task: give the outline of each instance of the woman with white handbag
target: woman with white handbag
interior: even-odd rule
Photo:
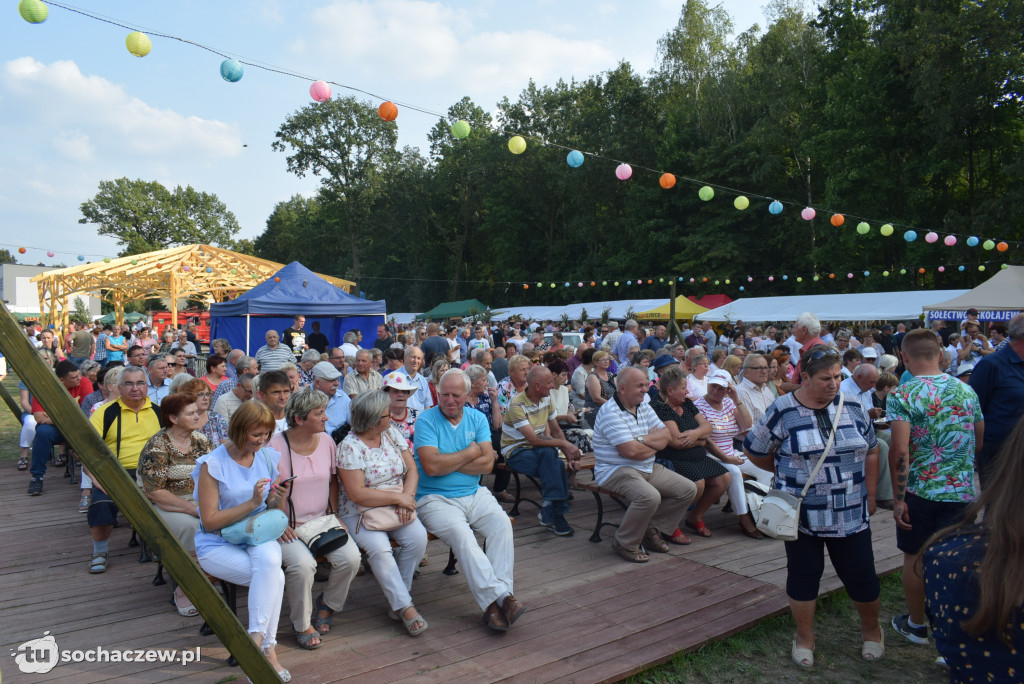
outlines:
[[[328,633],[333,625],[332,615],[343,609],[351,583],[359,568],[360,556],[358,549],[345,535],[340,535],[329,550],[316,548],[332,566],[325,590],[315,600],[316,614],[311,618],[314,607],[312,592],[317,565],[317,558],[305,540],[304,530],[318,526],[317,531],[344,526],[332,511],[337,510],[338,488],[334,459],[335,443],[325,431],[327,420],[325,411],[329,400],[326,394],[311,387],[307,387],[291,395],[285,407],[285,415],[289,428],[271,438],[270,447],[282,454],[279,467],[282,480],[295,476],[290,486],[289,496],[277,505],[289,515],[290,524],[280,539],[285,576],[284,590],[290,609],[290,617],[297,641],[302,648],[312,650],[320,647],[322,635]]]
[[[775,474],[773,490],[762,505],[762,519],[771,496],[781,489],[783,499],[797,500],[797,536],[786,543],[787,563],[787,597],[798,629],[791,648],[791,659],[802,668],[814,665],[814,614],[826,547],[832,562],[860,616],[863,660],[878,660],[884,656],[884,637],[878,622],[880,587],[873,560],[869,516],[875,509],[878,449],[872,423],[859,401],[845,401],[838,389],[842,378],[840,354],[820,344],[806,351],[801,360],[801,384],[795,391],[778,398],[750,430],[744,441],[744,453],[754,464]],[[770,532],[759,519],[759,530]]]
[[[426,549],[428,532],[416,517],[415,495],[418,483],[418,472],[406,440],[392,424],[391,400],[385,391],[373,390],[359,395],[352,402],[350,408],[351,431],[337,447],[336,464],[341,482],[339,513],[359,547],[366,552],[370,567],[388,601],[392,619],[401,621],[410,635],[416,636],[428,629],[428,623],[414,607],[410,593],[413,577]],[[399,545],[393,552],[391,540]]]

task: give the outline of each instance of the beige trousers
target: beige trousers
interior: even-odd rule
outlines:
[[[285,576],[284,594],[288,601],[291,621],[295,630],[301,633],[310,627],[313,610],[313,600],[312,593],[317,563],[304,543],[297,539],[291,542],[280,542]],[[359,568],[361,556],[354,540],[350,538],[346,544],[325,556],[332,567],[323,595],[324,604],[331,610],[341,611],[344,607],[351,583]]]
[[[652,473],[644,473],[630,466],[618,467],[605,482],[603,488],[617,493],[630,502],[629,506],[616,533],[615,538],[619,545],[631,551],[637,549],[649,528],[653,527],[662,533],[670,535],[679,525],[689,506],[696,496],[696,487],[693,482],[669,470],[658,464],[654,464]]]

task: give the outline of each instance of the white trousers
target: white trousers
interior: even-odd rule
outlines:
[[[293,541],[280,543],[285,576],[284,590],[290,609],[289,617],[296,632],[303,632],[311,626],[311,617],[313,613],[313,603],[312,592],[317,563],[306,545],[297,539]],[[327,608],[337,612],[343,610],[351,583],[357,573],[360,563],[360,554],[355,542],[351,539],[345,544],[325,556],[332,567],[323,595],[323,601]]]
[[[362,528],[357,532],[352,532],[356,527],[359,515],[351,515],[343,520],[359,547],[366,552],[369,565],[392,610],[399,613],[405,608],[413,603],[410,593],[413,577],[425,553],[427,544],[427,532],[418,518],[407,524],[389,532],[368,530]],[[391,545],[392,539],[399,545],[393,552]]]
[[[493,602],[502,600],[513,591],[514,549],[512,527],[508,516],[489,491],[481,487],[470,497],[448,498],[438,495],[431,495],[421,498],[417,506],[418,515],[427,529],[451,547],[461,567],[474,598],[483,612]],[[474,533],[479,533],[485,538],[486,554],[480,547]]]
[[[31,448],[35,435],[37,422],[31,414],[25,414],[23,418],[21,432],[20,430],[19,446],[23,448]]]
[[[759,482],[770,488],[772,484],[773,474],[758,467],[740,454],[735,454],[742,459],[743,463],[739,466],[722,462],[710,454],[708,455],[721,463],[731,475],[731,481],[727,492],[734,511],[736,515],[744,515],[749,513],[743,483],[743,474],[749,475]]]
[[[282,564],[281,543],[268,542],[261,545],[242,547],[226,543],[214,547],[198,558],[200,566],[209,574],[232,583],[248,587],[249,633],[263,635],[262,648],[266,650],[276,645],[276,635],[283,597],[284,583]]]

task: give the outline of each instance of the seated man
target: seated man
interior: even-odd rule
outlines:
[[[611,400],[602,405],[596,417],[593,442],[596,461],[594,474],[596,482],[603,488],[616,493],[631,502],[612,541],[613,549],[626,560],[639,563],[647,562],[649,557],[641,543],[646,543],[653,551],[668,552],[668,546],[662,538],[678,528],[697,491],[693,482],[655,463],[655,454],[669,444],[670,434],[648,403],[642,402],[648,387],[647,373],[642,369],[627,367],[618,375],[618,390]],[[682,534],[672,539],[677,543],[690,543]]]
[[[131,478],[135,480],[139,457],[148,440],[160,430],[160,420],[159,407],[148,398],[146,377],[141,368],[130,366],[123,369],[118,382],[120,396],[117,401],[106,404],[95,411],[90,420],[93,427],[105,442]],[[117,506],[94,477],[92,501],[87,514],[93,542],[93,553],[89,569],[92,574],[104,573],[107,568],[108,540],[113,529],[118,511]]]
[[[288,429],[285,414],[285,407],[291,394],[291,383],[286,372],[277,370],[261,373],[253,380],[251,386],[256,400],[260,401],[268,407],[274,416],[276,424],[275,435]]]
[[[483,614],[483,621],[489,628],[506,632],[526,608],[512,595],[514,550],[511,522],[490,492],[480,485],[480,476],[492,472],[496,458],[492,447],[488,421],[480,411],[463,409],[470,387],[469,377],[460,369],[452,369],[443,374],[437,385],[439,405],[418,414],[414,439],[415,458],[419,472],[419,482],[416,496],[418,516],[426,528],[451,547],[461,564],[471,591]],[[487,551],[483,551],[476,540],[475,533],[483,535]]]
[[[54,444],[63,444],[65,439],[37,399],[33,395],[31,403],[32,414],[36,422],[35,438],[32,444],[31,479],[28,491],[29,496],[38,496],[42,494],[44,477]],[[77,365],[73,361],[65,360],[57,363],[55,370],[58,379],[79,406],[83,398],[93,393],[93,387],[89,379],[82,376]]]
[[[530,476],[539,478],[543,496],[543,505],[540,512],[541,525],[551,530],[558,536],[571,536],[574,531],[564,517],[569,510],[566,467],[578,471],[581,454],[578,448],[567,441],[555,418],[556,413],[548,395],[553,386],[553,373],[545,366],[536,366],[528,372],[526,389],[514,397],[506,410],[502,427],[501,448],[508,467]],[[558,453],[559,448],[566,456],[569,462],[563,463]]]
[[[213,407],[213,411],[222,415],[229,420],[237,409],[246,401],[253,397],[251,385],[255,376],[249,372],[244,372],[237,378],[234,388],[221,396]]]

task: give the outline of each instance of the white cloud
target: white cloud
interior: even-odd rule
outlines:
[[[60,155],[68,159],[75,161],[90,161],[93,157],[94,148],[88,135],[76,130],[77,131],[62,131],[53,141],[53,146]]]

